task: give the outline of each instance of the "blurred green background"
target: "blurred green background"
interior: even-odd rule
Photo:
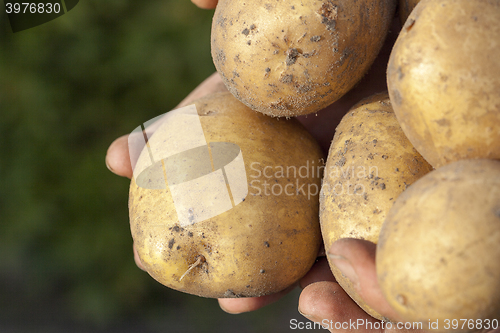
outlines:
[[[13,34],[1,3],[0,25],[0,332],[289,332],[291,319],[306,320],[297,313],[298,290],[272,305],[253,313],[234,316],[221,311],[216,301],[180,293],[163,287],[134,265],[132,253],[132,240],[129,232],[127,202],[129,181],[114,175],[105,168],[104,158],[108,147],[114,139],[133,130],[139,124],[171,109],[214,70],[210,54],[210,27],[213,11],[200,10],[188,0],[151,0],[147,1],[113,0],[85,0],[62,17],[37,27]]]

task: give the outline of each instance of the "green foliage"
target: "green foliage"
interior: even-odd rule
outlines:
[[[15,296],[28,302],[43,297],[57,297],[68,307],[70,315],[84,320],[103,323],[136,308],[146,300],[157,287],[155,282],[135,267],[132,255],[132,244],[128,223],[127,197],[129,181],[116,176],[106,169],[104,159],[108,146],[115,138],[128,133],[141,123],[169,110],[214,70],[210,55],[210,28],[212,12],[199,9],[187,0],[139,1],[118,0],[104,1],[89,0],[81,2],[66,15],[40,26],[14,34],[10,29],[6,15],[0,14],[0,274],[2,289],[14,285],[21,290]]]

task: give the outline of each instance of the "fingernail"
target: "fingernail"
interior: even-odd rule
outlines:
[[[243,312],[241,311],[232,311],[228,309],[221,303],[220,299],[218,299],[218,302],[220,309],[229,314],[239,314]]]
[[[108,163],[107,157],[106,155],[105,162],[106,166],[108,169],[109,170],[112,172],[115,172],[113,170]]]
[[[329,253],[328,252],[328,256],[335,266],[340,270],[342,274],[346,277],[352,282],[354,286],[358,286],[358,278],[356,273],[350,262],[344,257],[340,255]]]
[[[225,312],[229,314],[236,314],[228,310],[219,303],[220,308]]]
[[[305,314],[305,313],[301,311],[300,306],[298,309],[299,314],[300,314],[306,318],[310,320],[313,320],[314,322],[314,317],[311,315]]]

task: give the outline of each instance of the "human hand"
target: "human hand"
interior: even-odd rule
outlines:
[[[322,263],[317,265],[301,280],[302,291],[299,300],[299,312],[312,321],[320,324],[331,331],[343,331],[404,332],[422,332],[417,326],[410,326],[410,323],[399,323],[389,324],[391,328],[386,328],[388,325],[370,316],[355,303],[335,280],[325,258]],[[379,287],[376,274],[375,263],[376,244],[364,240],[354,239],[340,239],[332,245],[327,254],[332,262],[352,281],[356,291],[370,307],[383,316],[399,322],[399,317],[386,301]]]
[[[215,8],[218,2],[218,0],[191,0],[194,4],[201,8],[207,9],[211,9]]]

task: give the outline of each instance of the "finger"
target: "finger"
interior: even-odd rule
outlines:
[[[390,306],[384,297],[378,283],[376,272],[375,262],[376,244],[365,240],[344,238],[335,242],[328,251],[328,255],[333,264],[337,266],[346,277],[350,279],[357,293],[362,297],[366,304],[383,316],[395,320],[401,319]]]
[[[336,281],[331,271],[327,260],[325,257],[318,258],[318,259],[308,273],[300,280],[299,285],[303,289],[309,285],[316,282],[327,281],[334,282]]]
[[[212,93],[224,92],[228,91],[223,82],[217,71],[210,76],[206,79],[185,98],[176,108],[182,107],[190,104],[194,101],[202,97]]]
[[[136,264],[141,270],[146,271],[145,267],[143,266],[137,251],[136,248],[135,244],[133,244],[133,246],[134,260]]]
[[[357,332],[361,329],[369,328],[365,332],[374,332],[381,333],[380,322],[366,313],[349,297],[338,283],[329,281],[323,281],[310,284],[302,291],[299,300],[299,312],[309,319],[320,324],[332,332]],[[379,326],[379,330],[374,328]]]
[[[218,0],[191,0],[194,4],[201,8],[206,9],[212,9],[216,7]]]
[[[128,140],[128,135],[120,137],[113,142],[108,149],[107,154],[105,159],[107,168],[114,173],[120,176],[131,178],[132,176],[132,170],[129,153]]]
[[[108,149],[107,154],[105,159],[106,165],[110,171],[120,176],[131,178],[133,174],[132,169],[129,152],[128,134],[115,140]],[[182,101],[176,108],[185,106],[202,97],[211,93],[228,91],[224,85],[222,80],[217,72],[205,79],[205,80]],[[151,136],[158,126],[160,122],[156,122],[145,129],[149,136]],[[138,151],[142,150],[142,147],[135,147]]]
[[[273,294],[259,297],[239,298],[222,298],[218,299],[219,304],[222,310],[228,313],[233,314],[238,314],[257,310],[276,301],[280,299],[296,287],[293,285],[280,292]]]

